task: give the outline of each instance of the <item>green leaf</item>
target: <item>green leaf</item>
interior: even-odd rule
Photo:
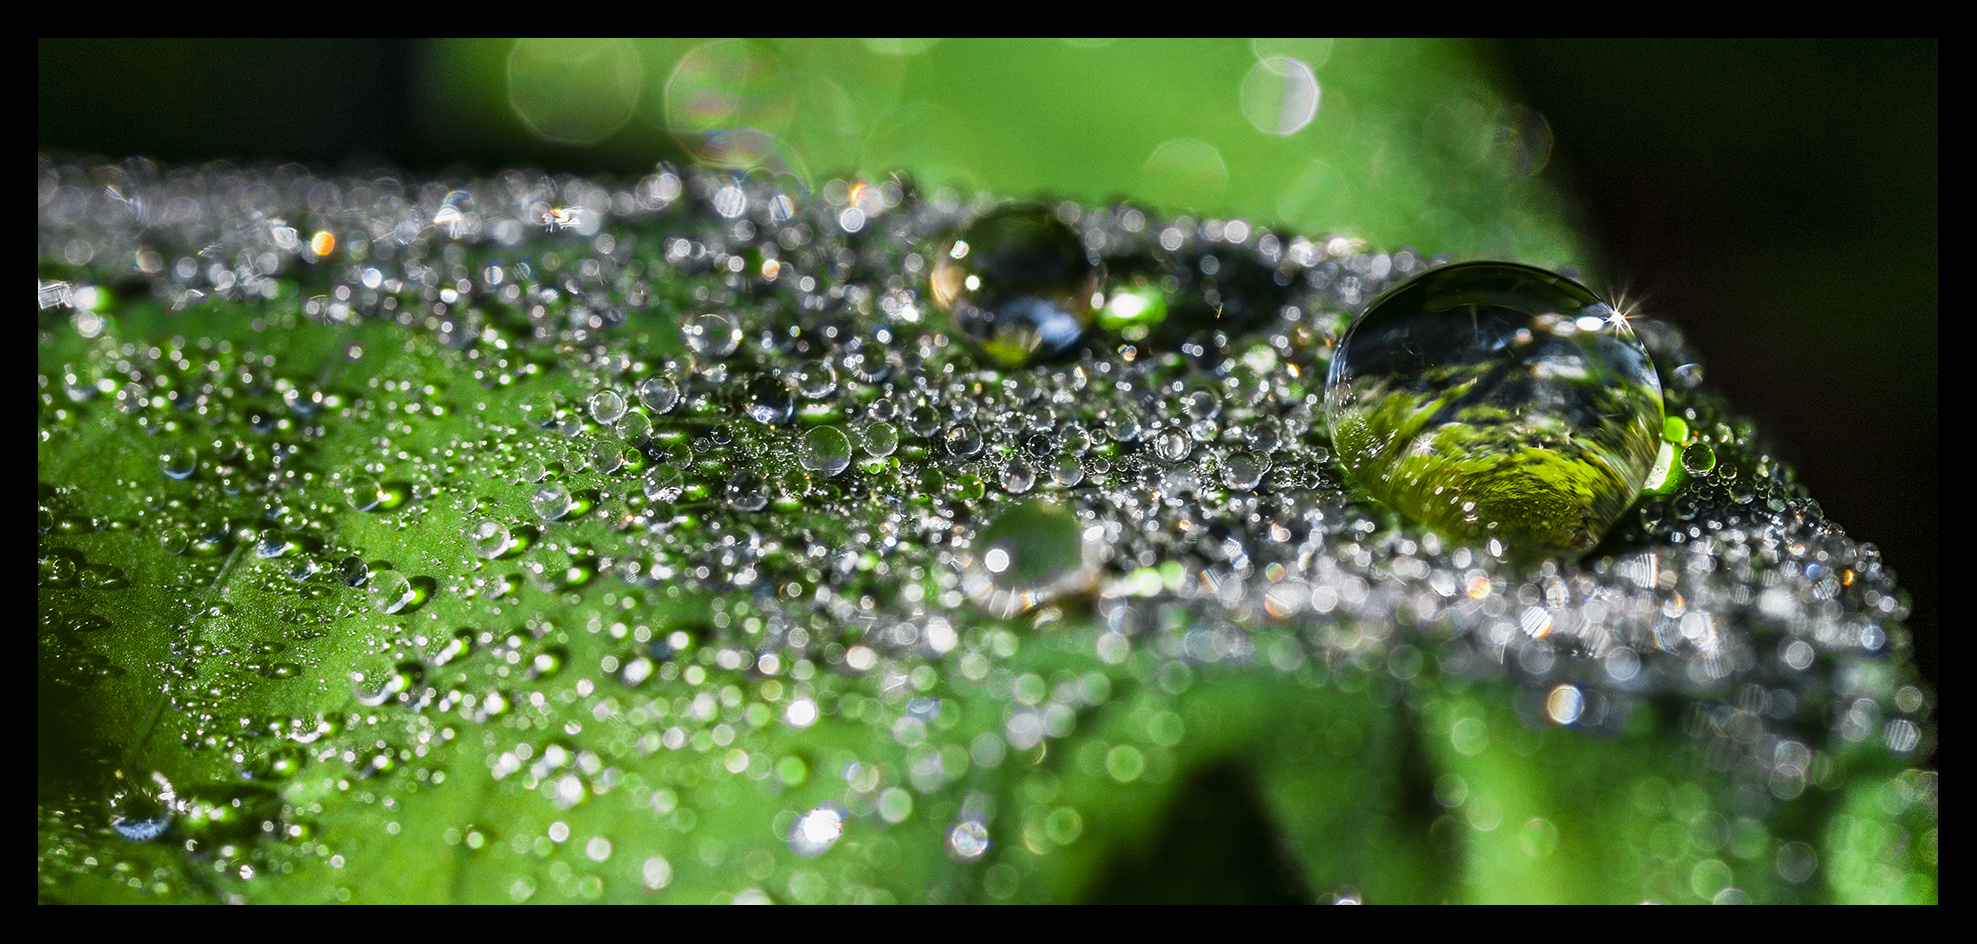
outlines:
[[[1229,213],[1309,227],[1311,257],[1274,231],[1301,309],[1295,319],[1191,336],[1220,355],[1109,345],[1076,362],[999,373],[948,334],[920,280],[964,206],[885,187],[866,229],[846,234],[828,188],[791,192],[805,239],[779,239],[763,180],[746,181],[748,235],[714,209],[724,178],[688,173],[685,194],[571,177],[431,184],[44,161],[40,164],[38,890],[49,901],[922,901],[1255,900],[1480,901],[1935,900],[1935,774],[1910,768],[1929,748],[1933,703],[1908,666],[1899,598],[1870,550],[1845,539],[1724,405],[1665,376],[1691,356],[1672,331],[1643,329],[1694,442],[1715,445],[1717,467],[1642,505],[1593,557],[1524,571],[1421,531],[1342,487],[1310,408],[1337,330],[1411,259],[1324,235],[1566,263],[1575,257],[1550,193],[1491,157],[1501,108],[1459,48],[1428,44],[1363,53],[1342,43],[1326,77],[1324,160],[1355,184],[1337,203],[1256,205],[1288,185],[1227,154]],[[969,599],[987,525],[1040,497],[1112,526],[1094,585],[1015,608]],[[804,473],[798,453],[805,432],[828,424],[858,434],[885,397],[901,406],[901,444],[834,477]],[[1026,455],[1025,417],[1046,406],[1093,441],[1072,486],[1036,458],[1037,484],[1005,491],[1000,473]],[[1094,210],[1116,184],[995,165],[987,148],[968,156],[984,182],[1081,198],[1088,232],[1120,233],[1125,209]],[[1106,421],[1195,423],[1182,393],[1209,393],[1221,428],[1172,464]],[[1221,486],[1222,458],[1265,422],[1283,438],[1256,493]],[[1241,73],[1246,53],[1140,46],[1145,81],[1172,81],[1177,56]],[[734,354],[689,350],[681,328],[707,310],[732,316],[744,337]],[[813,399],[776,386],[828,355],[837,384]],[[943,107],[1015,126],[1033,116],[957,92]],[[850,337],[890,348],[891,374],[860,379]],[[1215,240],[1195,217],[1167,259],[1193,265]],[[671,410],[640,401],[638,384],[660,376],[686,391]],[[981,454],[951,454],[946,429],[974,419]],[[795,403],[789,423],[758,422],[765,395]],[[644,481],[662,463],[681,470],[678,498]],[[1103,113],[1142,107],[1130,94],[1094,92]],[[909,428],[921,401],[945,414],[929,434]],[[615,427],[623,409],[651,423],[651,441]],[[125,838],[155,815],[162,837]],[[475,533],[493,520],[515,546]]]

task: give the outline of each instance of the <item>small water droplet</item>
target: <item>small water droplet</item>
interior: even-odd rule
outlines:
[[[644,486],[645,495],[654,501],[675,502],[682,496],[684,488],[684,478],[680,469],[670,464],[662,464],[654,467],[647,473]]]
[[[1223,481],[1229,488],[1241,491],[1253,490],[1260,483],[1271,467],[1271,461],[1267,455],[1245,451],[1237,451],[1228,455],[1223,462]]]
[[[982,437],[978,429],[970,424],[956,424],[946,432],[945,441],[949,453],[961,459],[972,459],[981,452],[983,445]]]
[[[171,450],[161,455],[162,472],[170,478],[182,480],[189,478],[197,468],[197,452],[189,447],[180,447]]]
[[[890,456],[898,448],[899,436],[897,429],[890,423],[882,421],[874,421],[865,425],[861,432],[861,448],[869,455],[880,458]]]
[[[793,392],[787,382],[782,378],[771,375],[760,375],[750,382],[747,389],[747,411],[751,418],[766,425],[785,425],[792,419],[795,407]]]
[[[1190,436],[1178,427],[1169,426],[1163,428],[1155,434],[1153,442],[1155,454],[1165,462],[1176,463],[1186,460],[1192,451],[1192,442]]]

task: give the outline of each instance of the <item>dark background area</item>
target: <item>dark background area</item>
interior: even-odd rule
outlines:
[[[1506,41],[1490,47],[1512,96],[1547,116],[1557,141],[1549,176],[1580,198],[1583,231],[1607,252],[1605,271],[1651,314],[1679,324],[1706,358],[1708,382],[1749,415],[1848,534],[1877,544],[1915,602],[1911,618],[1923,670],[1933,684],[1937,675],[1937,207],[1937,44],[1934,40],[1650,41]],[[330,167],[368,157],[415,171],[525,163],[562,170],[634,172],[675,154],[646,154],[634,165],[606,150],[445,138],[419,115],[419,46],[411,40],[40,40],[37,58],[37,147],[111,157],[144,152],[162,161],[290,159]]]

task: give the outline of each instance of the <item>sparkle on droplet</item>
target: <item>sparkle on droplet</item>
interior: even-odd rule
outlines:
[[[1443,533],[1475,541],[1499,540],[1518,556],[1532,557],[1589,550],[1636,499],[1653,464],[1663,423],[1661,387],[1647,353],[1623,316],[1580,284],[1541,269],[1505,263],[1469,263],[1432,269],[1386,293],[1352,326],[1334,354],[1326,385],[1325,408],[1338,456],[1350,474],[1375,497]]]

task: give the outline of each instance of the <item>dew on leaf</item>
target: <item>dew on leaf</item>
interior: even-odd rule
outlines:
[[[642,404],[655,415],[663,415],[673,410],[680,400],[680,389],[668,378],[661,376],[654,376],[643,380],[637,388],[637,394]]]
[[[704,313],[689,318],[681,328],[682,340],[687,348],[694,353],[709,358],[719,360],[731,355],[739,348],[742,338],[741,328],[728,315],[720,313]]]
[[[408,577],[394,570],[384,570],[373,575],[366,588],[366,593],[373,609],[381,613],[390,614],[398,613],[417,600],[418,592]]]
[[[470,547],[475,554],[484,559],[492,560],[498,558],[515,546],[515,541],[506,525],[492,519],[485,519],[469,528],[468,537]]]

